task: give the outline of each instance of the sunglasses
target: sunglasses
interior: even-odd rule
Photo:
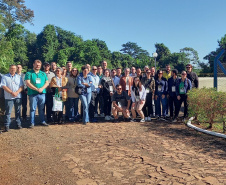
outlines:
[[[183,74],[181,75],[185,75],[187,74]]]
[[[158,74],[162,74],[164,73],[160,73]]]
[[[94,70],[98,70],[96,69],[91,69]]]
[[[117,88],[117,90],[121,90],[123,88]]]
[[[76,70],[72,70],[72,72],[78,71]]]
[[[190,67],[185,67],[188,68],[192,68]]]

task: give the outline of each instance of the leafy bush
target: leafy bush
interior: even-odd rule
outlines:
[[[190,117],[191,116],[193,116],[197,118],[199,122],[208,122],[209,124],[209,128],[212,128],[212,126],[216,120],[221,121],[224,125],[224,133],[225,131],[225,119],[224,115],[226,115],[226,93],[222,92],[217,92],[216,89],[212,88],[207,88],[197,89],[193,88],[188,94],[188,102],[189,106],[188,108]]]

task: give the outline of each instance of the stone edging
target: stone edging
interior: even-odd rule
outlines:
[[[226,135],[224,134],[219,133],[215,132],[202,129],[191,124],[191,121],[195,118],[193,117],[192,117],[188,120],[187,125],[187,126],[191,128],[204,133],[207,134],[219,137],[224,138],[226,139]]]

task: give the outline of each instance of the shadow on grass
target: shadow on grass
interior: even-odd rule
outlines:
[[[142,124],[142,126],[147,127],[147,132],[151,132],[157,134],[157,135],[167,137],[174,140],[178,142],[178,141],[187,145],[195,148],[199,152],[210,155],[212,157],[223,159],[226,159],[226,141],[225,139],[216,137],[199,132],[192,129],[188,127],[183,123],[172,123],[160,121],[152,121],[154,122]]]

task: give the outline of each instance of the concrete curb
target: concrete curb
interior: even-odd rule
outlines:
[[[188,120],[187,125],[187,126],[200,132],[204,132],[203,133],[219,137],[224,138],[226,139],[226,135],[224,134],[219,133],[215,132],[202,129],[191,124],[191,121],[195,118],[193,117],[192,117]]]

